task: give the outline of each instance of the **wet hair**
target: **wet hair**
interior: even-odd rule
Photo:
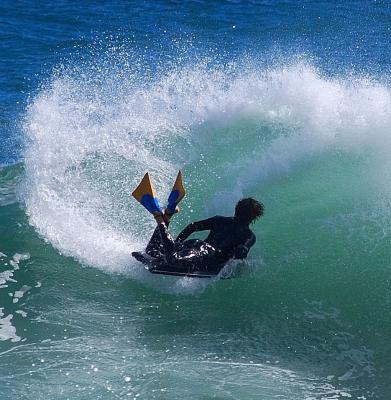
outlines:
[[[241,221],[246,223],[250,223],[254,222],[264,214],[264,204],[252,198],[244,198],[239,200],[235,207],[235,218]]]

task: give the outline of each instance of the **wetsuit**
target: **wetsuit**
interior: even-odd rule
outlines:
[[[211,218],[189,224],[178,236],[175,242],[164,224],[159,224],[155,230],[146,249],[146,253],[155,258],[163,260],[170,265],[180,270],[205,270],[217,272],[221,269],[228,260],[232,258],[241,259],[246,257],[250,247],[254,245],[256,238],[246,222],[244,223],[234,217],[215,216]],[[205,240],[200,240],[196,239],[186,240],[193,232],[209,230],[210,232],[208,236]]]

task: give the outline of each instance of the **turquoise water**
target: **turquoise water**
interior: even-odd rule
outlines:
[[[389,174],[391,88],[389,84],[388,3],[356,2],[351,4],[288,2],[173,2],[72,5],[65,3],[1,5],[4,38],[2,90],[0,197],[0,374],[2,398],[35,399],[388,399],[391,393],[390,248],[391,197]],[[182,168],[188,193],[171,228],[177,233],[190,221],[216,214],[230,215],[238,198],[251,195],[265,202],[266,214],[254,227],[258,240],[247,261],[229,265],[224,273],[236,275],[236,279],[197,280],[157,276],[147,273],[129,254],[143,247],[153,229],[153,220],[129,195],[146,170],[150,171],[160,198],[165,200],[178,168]]]

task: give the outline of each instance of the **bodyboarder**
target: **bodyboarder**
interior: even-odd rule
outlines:
[[[179,172],[164,213],[160,207],[147,172],[140,184],[132,194],[155,218],[157,226],[144,252],[132,252],[133,257],[150,267],[150,271],[161,268],[168,269],[172,272],[186,273],[203,271],[212,274],[217,274],[230,259],[242,259],[246,258],[250,248],[254,245],[256,238],[249,226],[264,214],[264,207],[262,203],[252,198],[243,198],[236,204],[234,216],[230,217],[217,216],[189,224],[174,240],[167,229],[171,218],[179,210],[177,205],[185,194],[185,190],[183,186],[181,173]],[[193,232],[209,230],[209,234],[205,240],[193,239],[187,239]]]

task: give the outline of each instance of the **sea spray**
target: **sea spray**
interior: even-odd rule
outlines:
[[[55,74],[30,103],[24,125],[29,144],[25,157],[26,176],[23,196],[31,223],[64,254],[70,255],[87,264],[111,271],[124,271],[126,265],[133,265],[129,253],[144,246],[153,225],[152,219],[130,198],[130,192],[146,170],[151,172],[159,194],[163,199],[177,168],[184,168],[189,188],[187,207],[200,215],[207,212],[230,213],[237,198],[263,190],[271,183],[326,152],[337,151],[361,155],[369,149],[380,158],[384,148],[390,148],[388,129],[391,122],[391,92],[386,86],[364,79],[326,78],[311,63],[299,62],[266,69],[258,68],[254,64],[232,64],[226,70],[222,67],[209,68],[202,64],[165,71],[155,78],[137,78],[137,72],[118,75],[103,68],[69,68]]]

